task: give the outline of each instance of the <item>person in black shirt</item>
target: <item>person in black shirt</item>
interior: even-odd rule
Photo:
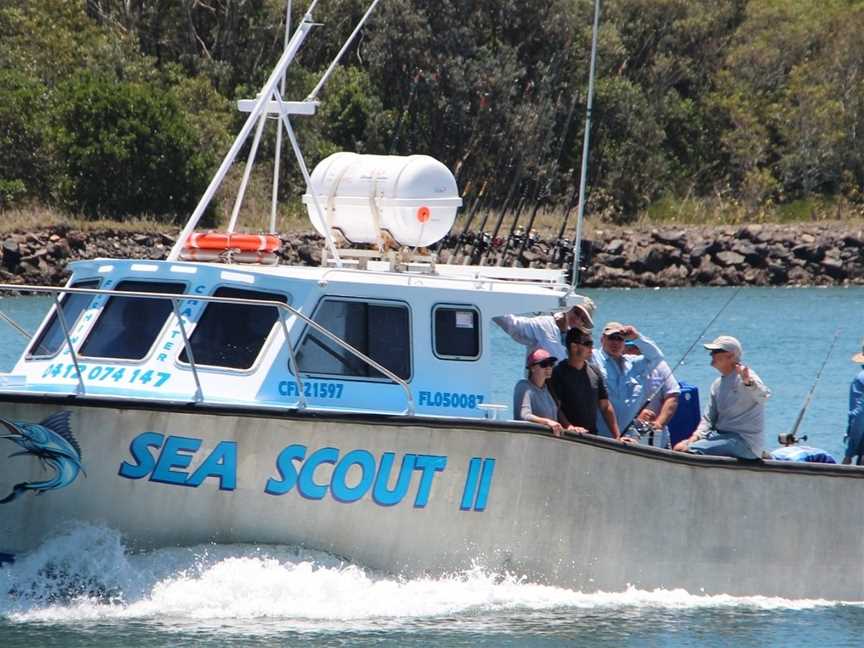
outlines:
[[[593,340],[590,335],[576,329],[570,329],[565,340],[569,357],[557,365],[553,371],[550,381],[551,391],[559,404],[559,418],[566,431],[578,434],[597,434],[596,416],[598,408],[616,440],[621,438],[613,407],[609,400],[605,383],[599,371],[589,363],[592,354]]]

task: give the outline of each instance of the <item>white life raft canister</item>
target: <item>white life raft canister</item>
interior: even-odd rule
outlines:
[[[401,156],[364,155],[346,152],[331,154],[318,164],[311,175],[311,186],[328,226],[338,231],[351,243],[377,243],[386,231],[399,245],[424,247],[437,242],[449,232],[455,220],[456,211],[462,204],[454,176],[445,165],[431,157],[423,155]],[[303,197],[311,222],[320,235],[324,233],[311,193],[306,193]]]

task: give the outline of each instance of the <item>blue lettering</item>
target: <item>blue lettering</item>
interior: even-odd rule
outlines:
[[[493,476],[496,460],[493,458],[488,458],[483,461],[483,469],[481,475],[480,484],[475,505],[475,510],[481,512],[485,510]]]
[[[415,468],[423,471],[414,504],[414,508],[421,508],[425,507],[428,501],[431,490],[432,482],[436,473],[444,470],[447,463],[447,456],[421,455],[417,455],[415,462]]]
[[[281,451],[277,459],[277,469],[279,473],[279,479],[272,478],[268,479],[265,488],[265,492],[272,495],[282,495],[290,491],[296,484],[298,477],[296,469],[293,462],[296,460],[303,460],[305,456],[307,448],[305,446],[295,444],[287,447]]]
[[[460,509],[466,511],[472,509],[477,487],[478,475],[481,465],[481,459],[476,457],[470,460],[461,502]]]
[[[345,503],[350,503],[361,499],[371,486],[375,475],[375,460],[372,454],[365,450],[355,450],[346,454],[335,468],[331,480],[331,492],[335,500]],[[347,471],[355,464],[361,467],[361,477],[359,483],[353,487],[349,487],[346,482]]]
[[[150,478],[151,481],[180,485],[185,485],[188,476],[185,472],[173,471],[172,468],[187,468],[191,462],[194,453],[198,450],[202,443],[200,439],[176,436],[169,436],[164,445],[162,452]]]
[[[314,480],[314,472],[319,465],[323,463],[335,464],[338,460],[339,456],[339,450],[335,448],[322,448],[311,454],[304,464],[299,474],[298,487],[299,493],[305,498],[318,500],[323,499],[327,491],[327,485],[323,485],[317,484]]]
[[[125,461],[121,465],[119,472],[120,476],[130,479],[140,479],[147,476],[151,472],[155,465],[155,460],[148,448],[160,448],[164,439],[164,435],[154,432],[145,432],[133,439],[130,445],[130,452],[136,464],[131,464]]]
[[[396,453],[386,452],[382,456],[373,491],[373,498],[376,503],[382,506],[392,506],[398,504],[406,495],[415,466],[416,455],[407,453],[403,458],[397,481],[394,490],[388,490],[388,484]]]
[[[236,486],[237,442],[225,441],[219,443],[213,451],[198,468],[186,482],[187,486],[197,487],[208,477],[215,477],[219,479],[219,490],[234,490]]]
[[[420,391],[418,397],[418,402],[419,406],[428,405],[429,401],[429,391]]]

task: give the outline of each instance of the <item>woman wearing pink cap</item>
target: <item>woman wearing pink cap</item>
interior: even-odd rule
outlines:
[[[562,432],[562,426],[557,420],[557,405],[548,388],[547,382],[557,361],[549,352],[541,348],[536,348],[528,354],[526,362],[528,378],[518,382],[514,389],[514,420],[522,420],[543,425],[549,428],[555,436],[560,436]]]

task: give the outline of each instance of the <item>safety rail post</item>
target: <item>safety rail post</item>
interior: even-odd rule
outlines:
[[[291,343],[289,331],[285,319],[284,311],[279,309],[279,317],[289,354],[290,369],[294,375],[298,390],[298,409],[306,409],[306,402],[304,393],[304,389],[292,343]]]
[[[188,339],[182,317],[178,307],[178,300],[175,298],[171,300],[174,313],[179,325],[185,349],[187,353],[194,380],[196,385],[195,402],[200,403],[204,401],[203,393],[194,358],[191,346]]]
[[[56,312],[64,334],[65,340],[70,352],[78,381],[76,393],[83,396],[86,392],[77,357],[71,338],[59,298],[58,293],[56,291],[52,294]]]

